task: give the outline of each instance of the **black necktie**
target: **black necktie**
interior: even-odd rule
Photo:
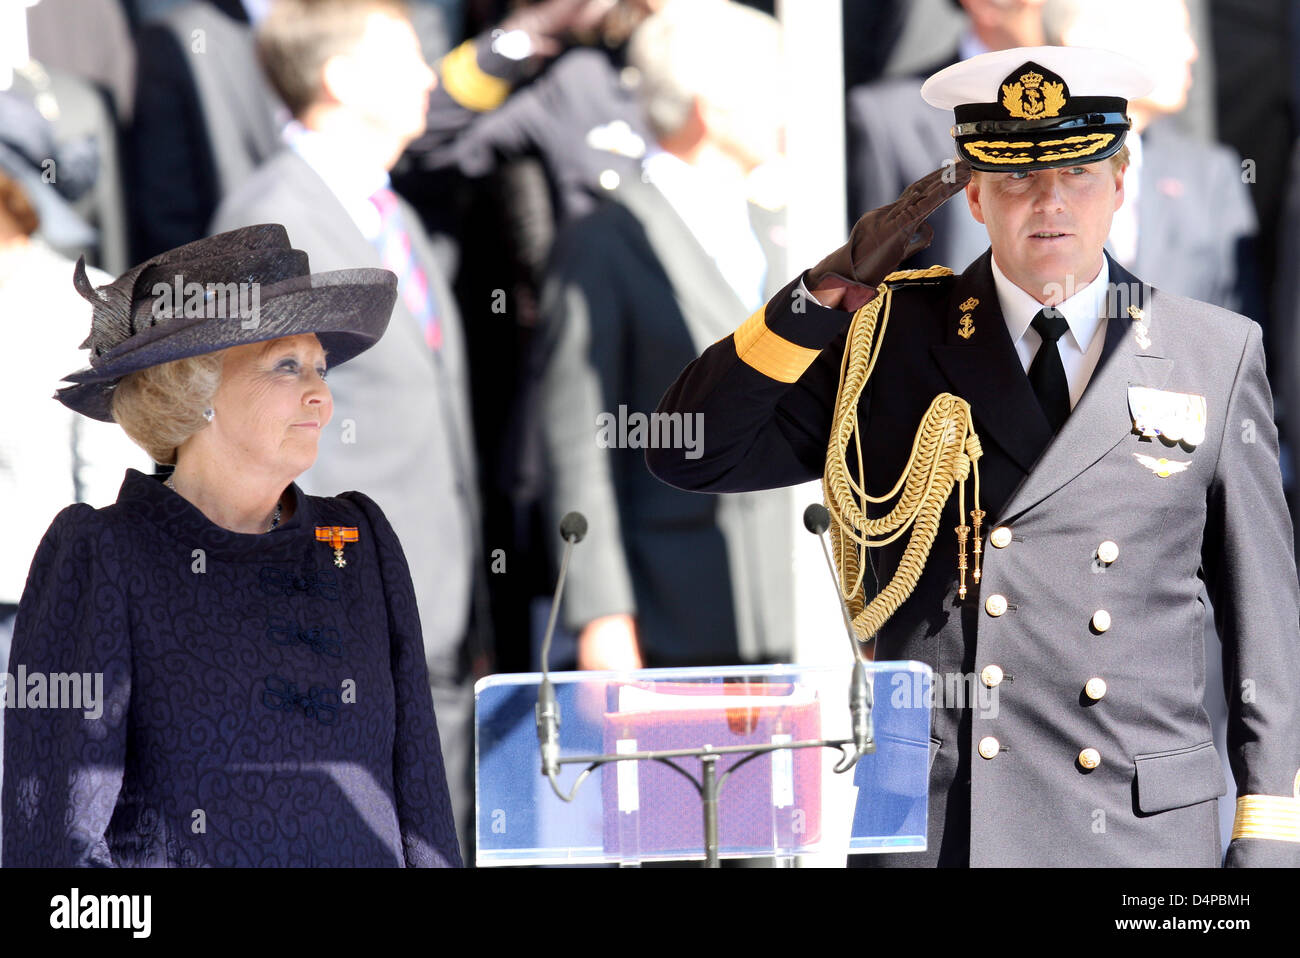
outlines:
[[[1028,378],[1054,432],[1058,431],[1071,412],[1069,388],[1057,342],[1069,327],[1063,315],[1051,308],[1039,311],[1031,322],[1032,328],[1042,337],[1042,343],[1029,368]]]

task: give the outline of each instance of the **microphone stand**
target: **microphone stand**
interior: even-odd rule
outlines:
[[[543,677],[535,710],[543,772],[557,797],[571,803],[591,773],[605,764],[623,761],[654,761],[668,766],[689,780],[700,796],[704,821],[705,868],[719,868],[718,802],[722,788],[734,772],[757,757],[777,751],[811,748],[833,748],[839,750],[842,758],[832,770],[839,775],[852,769],[862,755],[875,752],[871,688],[848,610],[836,583],[836,592],[853,647],[855,661],[849,699],[853,728],[852,738],[806,740],[758,745],[714,746],[706,743],[703,747],[559,757],[560,710],[549,675],[549,651],[572,547],[586,535],[587,523],[581,513],[571,512],[562,519],[561,534],[566,543],[542,650]],[[829,526],[829,514],[823,505],[813,504],[804,513],[805,526],[820,537]],[[561,765],[586,765],[567,794],[562,791],[557,780]],[[701,761],[701,776],[697,779],[673,759],[696,758]],[[720,776],[716,773],[719,758],[729,755],[745,755]],[[823,539],[822,546],[829,567],[832,559]]]

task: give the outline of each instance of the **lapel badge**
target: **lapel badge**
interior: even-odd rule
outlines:
[[[334,563],[339,568],[345,567],[347,563],[343,555],[343,546],[347,543],[353,543],[359,541],[359,533],[357,527],[323,526],[316,526],[315,530],[316,540],[320,542],[328,542],[334,550]]]
[[[974,297],[970,297],[959,306],[964,315],[960,318],[958,334],[964,339],[968,339],[974,334],[975,330],[971,313],[980,301]]]
[[[1151,340],[1149,336],[1149,328],[1146,323],[1143,311],[1135,305],[1130,305],[1127,310],[1129,316],[1134,322],[1134,332],[1136,341],[1140,349],[1148,349],[1151,345]]]
[[[1169,443],[1181,443],[1187,447],[1194,447],[1204,442],[1207,419],[1207,404],[1204,396],[1167,391],[1143,386],[1129,386],[1128,391],[1129,408],[1135,432],[1148,439],[1158,436]]]
[[[1141,454],[1133,453],[1134,457],[1144,466],[1149,469],[1157,476],[1164,479],[1171,475],[1183,472],[1190,466],[1189,462],[1173,461],[1163,457],[1158,459],[1154,457]]]

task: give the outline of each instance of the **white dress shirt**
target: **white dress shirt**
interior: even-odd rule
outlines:
[[[1107,296],[1109,288],[1109,262],[1103,257],[1101,268],[1094,279],[1055,307],[1066,317],[1068,329],[1057,342],[1070,393],[1071,410],[1077,405],[1100,358],[1105,340]],[[992,270],[1000,307],[1010,335],[1026,374],[1043,340],[1031,326],[1033,318],[1044,306],[1006,277],[998,265],[995,257],[991,257]],[[801,277],[800,289],[805,297],[813,296]]]
[[[294,121],[285,131],[284,138],[288,144],[322,179],[344,208],[368,242],[374,243],[380,234],[382,226],[379,211],[370,198],[377,190],[389,186],[390,180],[387,171],[357,162],[345,144],[338,143],[336,138],[307,128]]]
[[[1057,343],[1069,388],[1071,409],[1078,403],[1099,360],[1105,339],[1104,333],[1109,272],[1108,263],[1103,255],[1101,269],[1094,279],[1055,307],[1067,320],[1068,330]],[[1023,367],[1027,372],[1043,340],[1031,326],[1034,317],[1045,306],[1032,296],[1017,286],[1001,271],[995,255],[991,260],[994,280],[1003,316]]]
[[[711,259],[747,309],[757,309],[764,301],[767,262],[763,249],[753,230],[747,201],[742,187],[729,188],[709,179],[681,159],[665,151],[656,151],[643,162],[645,178],[658,189]]]

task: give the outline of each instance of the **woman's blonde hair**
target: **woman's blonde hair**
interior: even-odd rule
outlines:
[[[144,449],[159,464],[175,464],[177,448],[209,423],[204,413],[220,385],[224,351],[218,351],[156,365],[124,376],[114,391],[112,401],[112,415],[130,438]]]

